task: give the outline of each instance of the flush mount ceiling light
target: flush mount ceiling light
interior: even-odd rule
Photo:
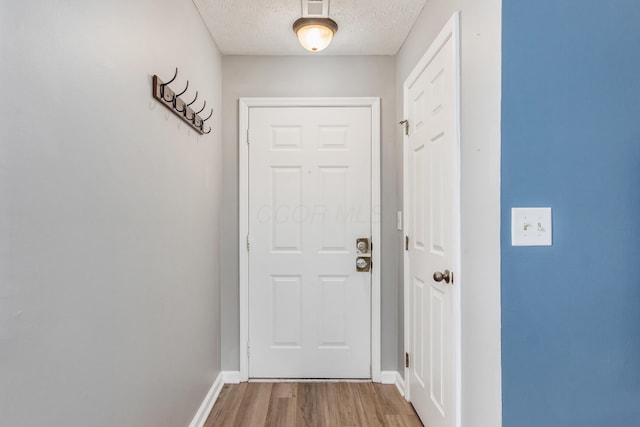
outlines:
[[[301,45],[306,49],[313,52],[317,52],[326,48],[330,43],[334,35],[338,29],[337,23],[331,19],[326,17],[304,17],[295,21],[293,25],[293,29],[296,34]]]

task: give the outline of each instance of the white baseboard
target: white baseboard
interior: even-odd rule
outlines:
[[[380,382],[383,384],[395,384],[397,371],[381,371],[380,376]]]
[[[189,426],[190,427],[203,427],[220,393],[224,384],[238,384],[240,381],[240,371],[221,371],[216,378],[214,382]]]
[[[381,383],[386,384],[395,384],[401,395],[404,396],[405,392],[405,386],[404,381],[402,377],[398,371],[381,371]]]
[[[398,390],[403,398],[405,395],[405,384],[404,380],[402,376],[399,372],[396,372],[396,379],[395,384]]]
[[[238,371],[222,371],[223,379],[224,384],[239,384],[240,382],[240,372]]]
[[[203,427],[220,393],[224,384],[223,377],[223,372],[220,372],[214,381],[214,382],[189,426],[190,427]]]

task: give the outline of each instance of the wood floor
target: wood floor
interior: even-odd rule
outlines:
[[[321,427],[376,426],[418,427],[422,425],[412,406],[402,397],[394,385],[386,385],[368,382],[322,382],[276,383],[252,382],[251,383],[225,384],[204,426],[237,426],[258,427],[263,426],[292,427],[315,426]]]

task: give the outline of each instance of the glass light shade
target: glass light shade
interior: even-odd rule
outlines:
[[[328,18],[300,18],[294,23],[293,28],[301,45],[306,49],[313,52],[317,52],[326,48],[330,43],[334,34],[337,30],[337,24],[332,20]]]

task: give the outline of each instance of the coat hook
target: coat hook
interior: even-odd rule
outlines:
[[[206,101],[205,99],[202,109],[195,113],[196,114],[198,114],[204,110],[206,106]]]
[[[193,101],[189,102],[191,103],[186,104],[187,107],[193,104],[197,100],[198,96],[198,92],[197,90],[194,98]]]
[[[171,83],[176,79],[178,72],[178,67],[176,67],[174,75],[168,82],[162,84],[161,86],[165,86]]]
[[[187,109],[187,107],[183,100],[182,104],[182,109],[179,109],[177,105],[177,99],[180,99],[176,96],[174,99],[173,104],[174,109],[179,113],[186,115]]]
[[[187,123],[201,135],[212,133],[212,126],[205,133],[204,128],[204,122],[210,119],[213,115],[213,108],[211,108],[208,116],[203,119],[200,115],[206,108],[207,102],[205,99],[201,108],[197,112],[193,106],[199,100],[199,92],[195,90],[195,95],[191,101],[187,103],[182,97],[188,90],[191,83],[187,80],[183,90],[178,92],[168,86],[177,80],[179,70],[176,66],[175,72],[172,78],[164,83],[157,75],[153,75],[152,82],[152,96],[167,108]]]
[[[173,107],[177,112],[181,113],[185,113],[186,111],[186,106],[184,102],[185,101],[182,101],[183,107],[182,109],[178,109],[177,102],[178,99],[180,99],[179,97],[187,91],[189,85],[189,81],[187,80],[185,89],[181,92],[177,94],[175,94],[173,101]]]
[[[203,123],[207,120],[211,118],[213,113],[213,109],[212,108],[208,117],[202,120]]]
[[[178,69],[177,66],[174,75],[168,82],[160,84],[160,94],[163,100],[167,102],[171,102],[175,99],[172,99],[167,100],[164,96],[164,92],[165,87],[171,83],[176,79],[178,73]],[[174,97],[175,98],[175,94]]]
[[[187,80],[185,88],[183,91],[175,95],[177,97],[178,97],[184,94],[187,90],[189,86],[189,81]]]
[[[188,107],[194,103],[195,103],[198,97],[198,92],[197,90],[194,99],[189,103],[184,104],[184,109],[180,111],[180,112],[184,113],[184,117],[189,120],[193,120],[195,118],[196,114],[195,115],[194,113],[192,118],[188,118],[187,110],[187,106]]]
[[[160,91],[160,95],[163,100],[168,103],[173,103],[175,99],[175,93],[172,98],[168,99],[166,99],[164,95],[165,91],[164,92],[164,88],[161,84]]]

